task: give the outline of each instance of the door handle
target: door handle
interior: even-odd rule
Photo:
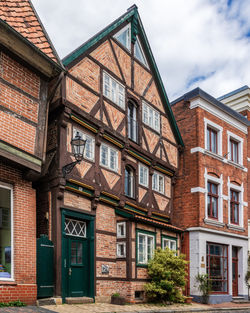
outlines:
[[[69,275],[70,277],[72,273],[72,269],[70,268],[69,268]]]

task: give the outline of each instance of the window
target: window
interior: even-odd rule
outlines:
[[[160,113],[155,110],[150,106],[144,102],[143,103],[143,110],[142,114],[143,114],[142,118],[143,122],[144,123],[150,127],[158,132],[160,132]]]
[[[209,127],[207,129],[207,150],[208,150],[214,153],[217,153],[217,131]]]
[[[228,250],[227,246],[218,244],[211,243],[207,243],[207,272],[208,276],[211,281],[212,289],[213,292],[220,293],[227,293],[228,289]]]
[[[140,264],[146,265],[148,262],[153,256],[154,251],[155,247],[155,234],[151,233],[153,234],[146,233],[145,231],[137,231],[137,263]]]
[[[118,222],[117,225],[117,238],[125,238],[126,236],[126,222]]]
[[[125,88],[119,83],[109,75],[105,72],[103,74],[103,91],[104,95],[115,103],[119,106],[124,109],[125,107]]]
[[[239,192],[232,190],[230,190],[230,223],[237,224],[239,224],[239,204],[240,206],[239,197]]]
[[[76,220],[69,218],[65,218],[65,222],[64,229],[66,235],[69,235],[79,237],[86,238],[86,222]]]
[[[227,130],[228,138],[228,161],[231,162],[239,164],[239,165],[243,165],[243,145],[244,139],[237,135],[228,131]]]
[[[85,133],[84,133],[78,129],[74,128],[73,129],[73,137],[75,137],[77,132],[78,132],[81,137],[81,138],[86,139],[86,142],[84,152],[84,158],[91,160],[94,160],[94,156],[95,140],[93,137]]]
[[[114,171],[117,171],[118,169],[118,151],[105,144],[101,144],[100,153],[100,164]]]
[[[205,144],[205,149],[207,152],[211,152],[220,156],[222,156],[222,139],[223,127],[205,118],[204,117],[204,122],[205,138],[204,142],[205,140],[204,146]]]
[[[147,67],[148,67],[148,66],[145,55],[144,54],[141,44],[138,37],[137,37],[134,48],[134,54],[135,58],[136,58]]]
[[[137,142],[138,138],[138,128],[136,116],[136,108],[135,104],[130,101],[129,100],[128,107],[128,138],[134,141],[135,142]]]
[[[130,51],[131,49],[131,31],[130,24],[129,24],[123,28],[117,33],[114,36],[114,38],[118,40],[120,43]]]
[[[13,279],[13,271],[14,267],[13,260],[13,248],[12,244],[13,240],[12,209],[13,193],[12,187],[6,184],[1,183],[0,186],[0,280],[6,280]]]
[[[125,168],[125,195],[129,197],[134,197],[134,179],[135,177],[133,169],[127,166]]]
[[[164,176],[156,172],[155,171],[152,177],[152,189],[160,193],[164,194]]]
[[[117,245],[117,257],[120,258],[126,257],[126,243],[124,242],[118,242]]]
[[[207,191],[208,189],[207,198],[207,214],[209,218],[213,218],[217,219],[218,217],[218,186],[215,184],[211,182],[208,182],[207,185]]]
[[[148,171],[149,173],[148,167],[145,166],[141,164],[139,164],[139,184],[144,186],[147,187],[148,187]]]
[[[173,239],[163,236],[162,239],[162,249],[166,249],[167,247],[171,250],[172,250],[176,251],[177,249],[177,239]]]
[[[236,141],[230,138],[230,160],[236,163],[239,163],[238,150],[239,150],[238,145],[240,144]]]

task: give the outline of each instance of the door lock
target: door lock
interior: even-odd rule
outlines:
[[[69,275],[70,277],[72,273],[72,269],[70,268],[69,268]]]

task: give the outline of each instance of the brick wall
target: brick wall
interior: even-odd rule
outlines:
[[[20,300],[28,304],[34,304],[36,299],[36,220],[36,198],[35,191],[32,187],[32,183],[22,179],[22,173],[18,170],[9,166],[2,162],[0,164],[0,182],[7,183],[13,186],[13,219],[14,223],[13,227],[14,243],[14,282],[5,282],[0,280],[0,301]]]

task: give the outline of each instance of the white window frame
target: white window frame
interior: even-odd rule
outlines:
[[[165,249],[167,246],[170,250],[175,251],[177,250],[177,241],[173,239],[163,237],[162,240],[162,249]],[[171,249],[171,243],[174,243],[175,247],[175,249]],[[166,241],[167,243],[166,247],[164,247],[164,244]]]
[[[138,231],[137,234],[137,264],[146,265],[147,265],[148,261],[149,261],[149,257],[147,252],[148,250],[148,237],[153,238],[153,245],[152,254],[150,260],[153,257],[155,248],[155,235],[146,234],[146,233]],[[146,249],[142,252],[145,253],[143,262],[139,262],[139,238],[140,236],[144,236],[146,238],[145,241],[145,245]]]
[[[244,191],[243,182],[240,186],[235,184],[231,183],[229,176],[228,179],[228,184],[227,182],[228,188],[228,226],[232,226],[232,228],[236,228],[239,227],[243,228],[244,226]],[[230,201],[231,203],[230,192],[231,190],[235,190],[235,191],[239,192],[239,225],[231,224],[230,215]]]
[[[117,238],[126,238],[126,222],[117,222]],[[120,227],[123,227],[124,229],[124,233],[122,236],[120,229]]]
[[[100,165],[111,170],[112,171],[118,172],[118,151],[110,146],[106,144],[102,143],[100,147]],[[102,147],[106,147],[107,149],[107,165],[102,163]],[[111,162],[111,152],[112,150],[115,154],[115,168],[113,168],[110,166]]]
[[[160,112],[154,109],[154,108],[144,101],[142,101],[143,106],[142,111],[142,119],[143,123],[153,129],[157,132],[160,133],[160,130],[161,116]],[[152,110],[152,117],[150,120],[149,115],[150,110]],[[156,126],[156,116],[158,116],[158,126]],[[147,118],[146,120],[145,115],[148,117]],[[145,111],[147,113],[145,114],[144,115]],[[149,121],[151,120],[152,122]]]
[[[204,132],[205,150],[209,153],[213,154],[217,154],[221,156],[222,156],[222,137],[223,127],[222,127],[215,123],[211,121],[206,118],[204,118],[204,128],[205,132]],[[210,128],[216,131],[217,133],[217,153],[214,153],[209,150],[208,151],[207,138],[207,129]]]
[[[126,242],[117,242],[117,258],[125,258],[126,256]],[[124,254],[123,255],[119,253],[119,247],[122,246],[124,247]]]
[[[110,75],[107,72],[103,71],[103,95],[109,99],[117,105],[123,109],[125,109],[125,88],[123,85]],[[105,76],[109,77],[109,94],[105,94],[105,88],[106,84],[105,81]],[[113,81],[116,85],[115,89],[116,90],[112,89],[112,85]],[[112,98],[112,90],[114,90],[115,98],[116,99]],[[120,95],[122,95],[122,104],[120,104],[119,99],[120,99]],[[122,94],[120,93],[119,88],[120,87],[121,87],[123,91]]]
[[[243,165],[243,145],[244,139],[241,137],[229,131],[227,131],[227,136],[228,154],[228,162],[231,163],[244,166]],[[238,162],[235,162],[231,160],[231,146],[230,141],[231,139],[238,143]]]
[[[145,187],[148,187],[149,177],[149,171],[148,167],[140,163],[139,164],[139,184]],[[141,170],[143,170],[143,181],[141,181]]]
[[[131,51],[131,25],[130,23],[124,27],[113,36],[119,43],[129,51]],[[128,28],[129,29],[127,41],[127,46],[125,46],[119,41],[117,37],[119,37],[121,33],[122,34],[125,30],[126,32]]]
[[[162,194],[165,194],[165,179],[164,175],[158,172],[154,172],[152,176],[152,190],[153,190]],[[159,180],[160,182],[160,177],[163,178],[163,191],[160,191],[160,187]],[[155,189],[154,187],[154,178],[155,174],[157,177],[157,185]]]
[[[92,136],[75,127],[73,127],[73,139],[75,136],[76,132],[79,132],[80,136],[81,134],[82,139],[91,141],[90,146],[91,144],[91,151],[92,157],[88,157],[86,153],[87,153],[86,146],[85,144],[84,153],[84,159],[91,160],[89,161],[94,161],[95,159],[95,138]]]
[[[223,176],[221,173],[220,178],[217,178],[207,173],[207,168],[205,168],[205,172],[204,176],[205,180],[205,219],[206,221],[210,221],[215,224],[217,223],[215,222],[223,223]],[[218,187],[218,219],[216,220],[212,219],[208,217],[207,206],[208,189],[207,186],[208,182],[210,182],[216,184]]]
[[[136,36],[136,42],[134,46],[134,56],[136,59],[137,60],[141,63],[148,68],[149,68],[146,57],[143,50],[140,40],[138,36]],[[140,49],[145,62],[144,62],[138,58],[135,54],[135,46],[137,42]]]
[[[9,278],[1,278],[0,276],[0,281],[14,281],[14,261],[15,263],[14,256],[14,226],[13,207],[13,186],[2,182],[0,182],[0,186],[1,188],[10,190],[10,198],[11,196],[10,202],[10,206],[11,206],[10,210],[11,216],[10,220],[11,226],[11,277]]]

